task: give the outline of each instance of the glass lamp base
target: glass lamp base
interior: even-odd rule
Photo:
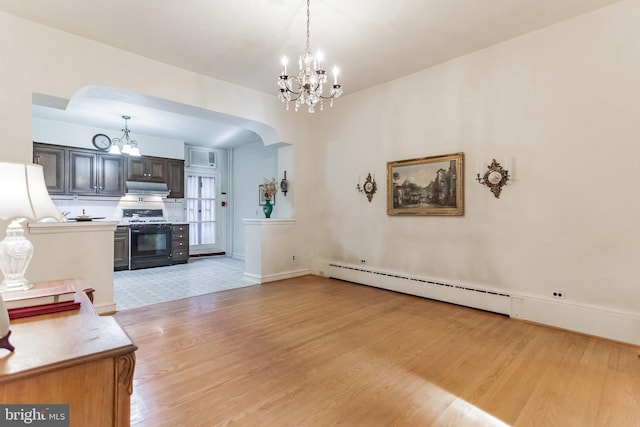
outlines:
[[[29,289],[34,286],[23,277],[28,266],[34,251],[33,246],[29,240],[24,237],[24,230],[22,226],[18,221],[14,220],[7,228],[7,235],[0,243],[0,269],[4,275],[4,279],[0,284],[0,292],[16,291]]]
[[[10,280],[6,278],[0,283],[0,292],[21,291],[31,289],[34,285],[24,278],[14,279]]]

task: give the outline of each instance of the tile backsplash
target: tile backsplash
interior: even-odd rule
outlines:
[[[120,199],[108,198],[102,198],[80,197],[74,198],[66,196],[56,197],[52,195],[52,200],[61,213],[69,212],[67,217],[71,218],[79,216],[83,214],[94,217],[104,217],[108,220],[119,221],[122,217],[122,209],[163,209],[165,217],[170,221],[185,221],[184,199],[164,199],[154,196],[146,196],[142,198],[128,196]]]

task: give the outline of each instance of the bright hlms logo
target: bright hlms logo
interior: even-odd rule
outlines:
[[[21,409],[18,411],[10,411],[9,408],[5,408],[5,421],[21,421],[26,424],[30,424],[34,421],[47,421],[46,413],[47,414],[45,409],[42,409],[39,411],[32,407],[30,410]]]
[[[5,426],[22,426],[27,425],[47,427],[65,427],[69,426],[69,405],[63,404],[61,405],[0,405],[1,409],[0,414],[4,416],[4,420],[0,415],[0,425]]]

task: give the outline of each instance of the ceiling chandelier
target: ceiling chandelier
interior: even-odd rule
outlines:
[[[112,139],[112,143],[111,147],[109,151],[110,154],[127,154],[131,156],[137,157],[141,155],[140,151],[137,146],[137,141],[130,138],[130,130],[128,129],[127,122],[131,117],[127,115],[123,115],[122,117],[125,121],[125,126],[122,130],[123,133],[121,137]]]
[[[333,99],[341,96],[343,91],[337,79],[338,71],[337,67],[333,67],[334,81],[328,95],[323,95],[324,85],[327,81],[326,71],[322,67],[322,57],[320,53],[314,56],[310,50],[310,0],[307,1],[306,47],[304,51],[299,57],[299,72],[297,76],[291,76],[287,75],[287,59],[285,55],[282,59],[283,70],[278,80],[278,85],[280,92],[278,97],[281,101],[286,103],[288,111],[290,102],[295,102],[295,112],[302,105],[308,105],[308,113],[314,113],[316,104],[320,102],[320,110],[323,110],[323,100],[330,99],[330,106],[333,106]]]

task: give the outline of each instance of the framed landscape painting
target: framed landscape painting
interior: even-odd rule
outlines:
[[[387,215],[440,216],[460,216],[464,214],[464,202],[463,191],[464,175],[463,152],[450,154],[397,161],[387,163]]]

